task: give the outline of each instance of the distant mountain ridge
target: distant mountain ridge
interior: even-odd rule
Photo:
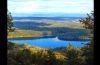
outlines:
[[[85,18],[83,17],[13,17],[14,20],[78,20],[82,18]]]
[[[78,13],[12,13],[12,16],[15,17],[86,17],[86,14]]]

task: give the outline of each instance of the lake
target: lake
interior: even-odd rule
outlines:
[[[67,47],[69,45],[69,43],[72,43],[75,47],[81,47],[84,46],[84,44],[88,43],[89,41],[64,41],[64,40],[59,40],[58,38],[25,39],[24,41],[23,39],[9,39],[8,41],[10,41],[10,42],[19,43],[19,44],[24,44],[24,43],[30,45],[30,46],[37,46],[37,47],[41,47],[41,48],[57,48],[57,47]],[[83,44],[83,43],[85,43]]]

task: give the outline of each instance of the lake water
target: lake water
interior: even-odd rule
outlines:
[[[84,44],[88,43],[89,41],[63,41],[63,40],[60,40],[56,38],[42,38],[42,39],[25,39],[25,40],[22,40],[22,39],[11,39],[7,41],[15,42],[15,43],[24,44],[25,43],[31,46],[37,46],[37,47],[41,47],[41,48],[56,48],[56,47],[67,47],[69,45],[69,43],[72,43],[75,47],[81,47],[84,46]],[[83,43],[85,43],[83,44]]]

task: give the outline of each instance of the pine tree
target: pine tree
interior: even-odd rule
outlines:
[[[8,10],[7,12],[7,29],[10,33],[10,31],[14,31],[15,29],[13,26],[13,22],[12,21],[13,19],[10,12]]]

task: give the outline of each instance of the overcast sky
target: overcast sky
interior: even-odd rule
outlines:
[[[82,13],[83,14],[90,13],[93,9],[94,4],[93,6],[93,0],[8,0],[8,9],[11,13],[15,14],[13,13],[28,13],[26,14],[31,13],[58,13],[56,12],[63,13],[77,13],[81,14]]]

